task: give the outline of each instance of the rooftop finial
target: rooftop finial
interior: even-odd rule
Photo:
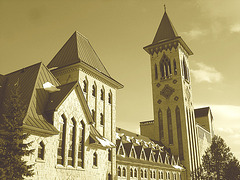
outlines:
[[[166,5],[164,3],[164,12],[166,12]]]

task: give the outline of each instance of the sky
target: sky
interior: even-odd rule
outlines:
[[[143,50],[144,46],[151,44],[164,12],[163,4],[166,5],[168,15],[177,31],[194,53],[189,59],[192,82],[194,108],[210,106],[214,117],[214,131],[224,139],[236,157],[240,160],[240,72],[239,68],[240,64],[240,0],[222,0],[116,0],[70,0],[66,1],[60,0],[43,1],[17,0],[0,0],[0,74],[5,74],[42,61],[46,66],[62,46],[76,30],[88,38],[91,44],[112,77],[124,85],[123,89],[117,91],[117,126],[121,127],[134,132],[139,132],[139,122],[147,120],[153,120],[152,96],[150,66],[150,56]]]

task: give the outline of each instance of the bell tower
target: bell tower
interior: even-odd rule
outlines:
[[[197,139],[194,111],[192,100],[192,95],[191,82],[188,59],[193,53],[181,37],[177,33],[167,14],[166,9],[152,43],[143,49],[150,55],[152,80],[153,103],[154,111],[154,118],[153,125],[147,130],[153,132],[150,138],[160,141],[167,147],[171,149],[171,153],[179,156],[181,162],[187,170],[187,179],[190,179],[190,172],[196,169],[199,165],[198,138]]]

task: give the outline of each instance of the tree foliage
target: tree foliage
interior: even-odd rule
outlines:
[[[14,85],[10,93],[9,101],[5,103],[6,112],[1,116],[1,121],[0,128],[1,132],[0,141],[0,179],[9,179],[13,180],[18,179],[24,179],[24,176],[32,176],[33,174],[32,165],[27,165],[27,162],[23,160],[23,156],[27,156],[34,151],[29,149],[32,143],[25,143],[24,140],[26,140],[29,135],[23,132],[22,125],[26,110],[22,101],[18,85]]]
[[[202,158],[202,164],[198,169],[193,172],[192,171],[192,175],[193,179],[203,179],[230,180],[240,180],[240,166],[239,162],[233,155],[230,151],[230,149],[226,144],[223,139],[219,136],[214,136],[212,140],[211,146],[205,151],[205,153]]]

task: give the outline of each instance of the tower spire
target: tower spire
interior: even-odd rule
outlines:
[[[166,5],[164,3],[164,12],[166,12]]]

